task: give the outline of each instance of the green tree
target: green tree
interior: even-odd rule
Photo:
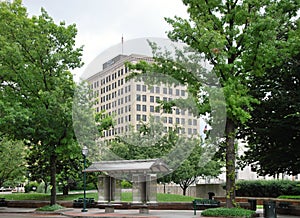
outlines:
[[[178,17],[165,19],[174,28],[167,33],[170,39],[177,42],[183,42],[206,60],[212,65],[211,73],[216,75],[224,93],[226,108],[226,121],[224,135],[224,145],[226,153],[226,207],[235,207],[235,170],[236,160],[235,140],[238,129],[251,117],[250,113],[254,105],[260,102],[249,92],[252,88],[251,83],[256,77],[264,75],[265,69],[275,65],[280,66],[287,59],[298,42],[293,29],[299,7],[299,0],[264,0],[260,1],[252,0],[229,0],[225,1],[219,0],[183,0],[189,14],[189,20]],[[151,66],[145,63],[138,64],[135,68],[145,73],[157,73],[166,74],[174,78],[182,84],[187,85],[190,92],[199,106],[199,113],[213,112],[208,105],[207,94],[200,89],[209,83],[199,80],[211,74],[208,73],[198,72],[192,68],[188,69],[182,64],[184,60],[188,60],[190,56],[187,52],[185,57],[181,57],[182,63],[176,63],[172,60],[165,58],[161,55],[155,58],[155,64]]]
[[[299,101],[300,97],[300,66],[299,62],[300,54],[300,48],[298,47],[296,55],[281,66],[269,69],[267,74],[263,80],[258,78],[254,84],[254,95],[261,99],[261,103],[255,109],[252,114],[252,118],[248,121],[247,126],[241,132],[242,137],[247,138],[248,148],[243,158],[246,164],[251,164],[255,165],[256,171],[261,175],[268,175],[275,176],[281,173],[292,175],[296,175],[300,173],[300,150],[299,146],[300,134],[300,117],[299,113],[300,103]]]
[[[157,180],[166,183],[171,182],[172,181],[180,185],[183,191],[183,195],[186,195],[186,191],[189,186],[194,183],[199,176],[204,176],[208,175],[212,176],[216,176],[220,174],[221,164],[216,161],[212,161],[200,166],[199,162],[203,161],[204,149],[202,146],[200,138],[188,138],[183,136],[179,136],[177,132],[178,127],[161,134],[164,130],[164,125],[153,118],[155,117],[150,117],[149,122],[140,122],[140,129],[137,131],[131,131],[126,135],[117,137],[117,139],[111,143],[110,151],[118,156],[118,158],[128,159],[146,159],[161,158],[172,170],[169,175],[163,175],[163,177]]]
[[[0,138],[0,152],[1,156],[0,169],[0,187],[3,187],[5,184],[16,185],[20,184],[24,179],[26,171],[26,160],[25,158],[27,149],[26,148],[25,144],[21,141],[12,140],[5,136],[4,136]]]
[[[22,5],[20,0],[17,0],[12,3],[6,2],[0,2],[0,44],[1,50],[0,54],[1,116],[1,128],[4,133],[8,134],[20,139],[27,139],[40,152],[43,159],[49,161],[49,170],[51,189],[51,196],[50,205],[56,204],[56,182],[57,162],[61,154],[67,154],[72,156],[73,152],[81,152],[78,144],[74,143],[75,139],[72,122],[72,105],[75,86],[72,75],[68,70],[81,66],[81,48],[75,48],[75,38],[77,31],[74,25],[66,26],[63,21],[58,25],[54,23],[53,19],[42,9],[40,16],[27,17],[26,9]]]

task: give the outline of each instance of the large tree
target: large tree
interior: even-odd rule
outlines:
[[[80,153],[80,148],[76,142],[72,124],[72,105],[75,86],[72,75],[69,70],[81,66],[81,48],[75,48],[75,38],[77,31],[74,25],[66,26],[63,21],[59,25],[54,23],[53,19],[42,9],[40,16],[29,17],[20,0],[17,0],[12,3],[6,2],[0,2],[0,45],[1,49],[0,56],[0,74],[1,96],[0,100],[1,114],[0,118],[1,130],[5,133],[20,139],[25,139],[41,153],[40,157],[49,162],[49,170],[51,189],[51,196],[50,205],[56,204],[56,173],[57,161],[64,161],[60,157],[64,154],[72,155],[73,151]]]
[[[251,117],[250,113],[254,106],[260,101],[249,92],[252,88],[249,84],[258,76],[263,76],[266,68],[273,66],[280,66],[290,55],[298,41],[292,27],[296,20],[299,4],[299,0],[225,0],[183,0],[189,15],[189,20],[178,17],[165,19],[174,28],[167,33],[169,38],[177,42],[183,42],[210,63],[212,67],[211,72],[202,76],[192,68],[186,68],[183,62],[190,59],[190,50],[185,57],[181,57],[181,63],[176,63],[172,60],[161,57],[155,58],[155,64],[150,66],[143,63],[134,67],[144,73],[160,73],[172,76],[183,85],[187,85],[190,92],[199,106],[199,113],[213,112],[209,106],[208,93],[202,91],[201,87],[211,85],[205,82],[205,77],[215,74],[223,90],[226,107],[226,120],[223,143],[226,153],[226,207],[235,207],[235,175],[236,155],[235,142],[237,131]],[[285,34],[285,38],[280,36]]]
[[[300,173],[300,150],[299,146],[300,134],[300,81],[300,52],[300,48],[298,45],[297,53],[293,58],[289,60],[280,67],[270,68],[263,81],[259,77],[253,85],[256,87],[253,91],[254,95],[261,99],[261,103],[255,109],[252,114],[252,118],[248,122],[246,128],[241,131],[241,136],[247,139],[248,148],[243,158],[246,164],[252,164],[253,166],[260,175],[268,175],[275,176],[281,173],[292,175],[296,175]]]

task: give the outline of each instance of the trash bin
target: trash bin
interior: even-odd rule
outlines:
[[[215,195],[215,193],[213,192],[208,192],[209,199],[212,200]]]
[[[248,201],[250,204],[250,210],[256,211],[257,209],[257,200],[255,199],[248,199]]]
[[[267,218],[277,218],[276,207],[276,202],[274,201],[264,201],[263,203],[264,213],[264,217]]]

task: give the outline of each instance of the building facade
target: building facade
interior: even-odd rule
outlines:
[[[104,132],[104,139],[109,140],[113,138],[117,135],[121,135],[127,132],[132,128],[137,131],[140,127],[141,123],[147,123],[151,115],[154,119],[163,123],[165,132],[177,125],[179,133],[189,136],[194,136],[199,135],[199,130],[200,120],[196,117],[192,115],[189,111],[174,107],[172,113],[165,113],[159,106],[158,100],[169,101],[178,98],[187,98],[188,94],[185,86],[181,86],[172,84],[160,84],[148,86],[144,82],[133,79],[129,80],[125,78],[130,74],[129,69],[125,66],[125,62],[136,63],[142,60],[148,62],[153,62],[152,58],[145,56],[133,54],[129,55],[119,55],[103,64],[103,70],[94,74],[86,79],[90,84],[90,88],[92,89],[95,103],[94,106],[96,112],[104,111],[109,115],[113,116],[115,121],[115,127]]]

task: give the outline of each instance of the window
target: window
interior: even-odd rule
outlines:
[[[142,91],[145,92],[146,92],[146,88],[147,90],[146,85],[143,85],[142,87]]]
[[[172,88],[169,88],[169,95],[172,95],[173,93],[173,92]]]
[[[136,110],[139,111],[141,111],[141,105],[137,104],[136,106]]]
[[[147,120],[147,116],[146,115],[142,115],[142,120],[146,122]]]
[[[195,119],[193,119],[193,125],[196,126],[197,126],[197,120]]]
[[[156,93],[158,93],[159,95],[160,91],[160,87],[156,87],[155,91],[156,89]]]
[[[192,129],[190,128],[188,128],[188,135],[192,135]]]
[[[188,119],[188,125],[192,125],[192,120],[190,119]]]
[[[170,124],[174,123],[173,122],[173,118],[171,117],[169,117],[168,122]]]
[[[150,96],[150,102],[153,103],[154,103],[154,96]]]
[[[136,84],[136,91],[141,91],[141,85],[140,84]]]
[[[185,119],[183,118],[181,118],[181,124],[184,125],[185,125]]]
[[[147,109],[146,105],[142,105],[142,111],[145,112],[147,111]]]
[[[139,101],[141,101],[141,95],[139,94],[136,95],[136,100]]]
[[[154,112],[155,111],[154,106],[150,106],[150,112]]]
[[[176,118],[176,124],[180,124],[180,119],[178,118]]]
[[[185,115],[185,110],[181,110],[181,115]]]
[[[167,94],[168,92],[167,93],[167,88],[163,88],[163,94]]]
[[[146,95],[142,95],[142,101],[145,102],[146,102],[146,98],[147,100]]]
[[[181,90],[181,96],[185,96],[185,91],[183,90]]]
[[[136,120],[139,121],[141,120],[141,115],[139,114],[136,115]]]

